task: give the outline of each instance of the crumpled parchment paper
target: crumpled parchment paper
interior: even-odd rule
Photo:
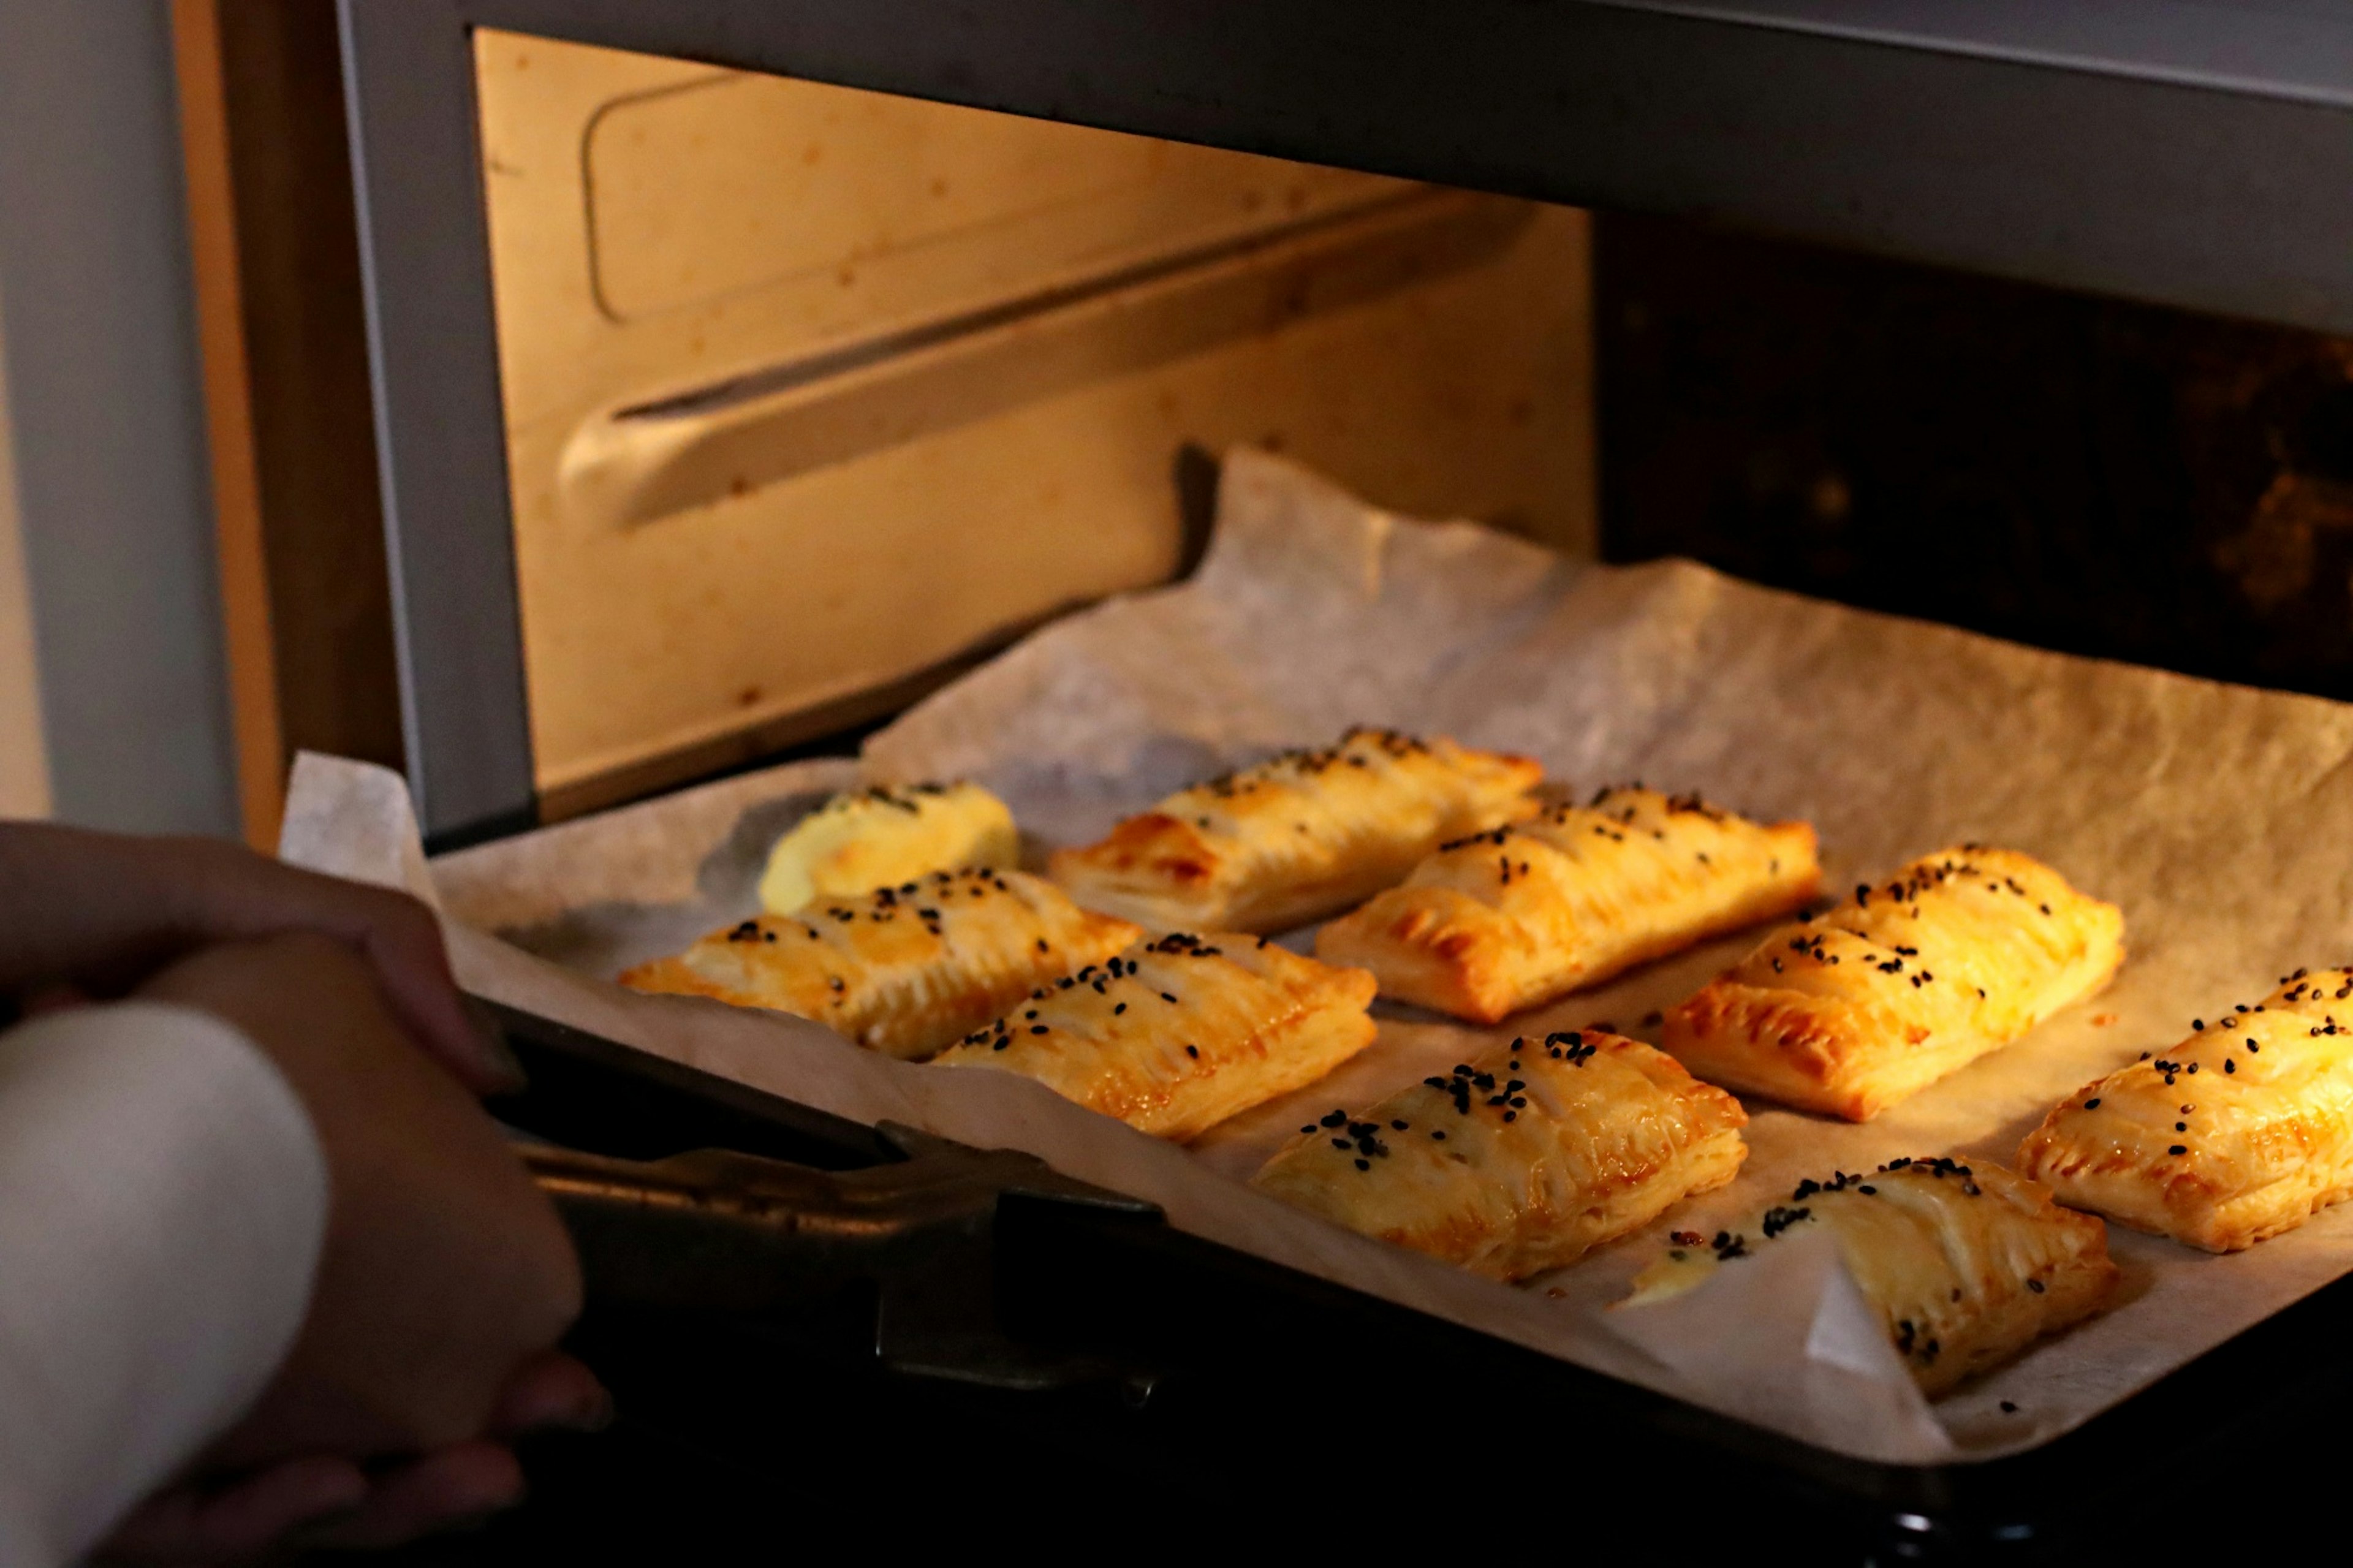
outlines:
[[[2111,1228],[2126,1283],[2110,1311],[1930,1406],[1919,1397],[1826,1243],[1782,1241],[1672,1304],[1608,1310],[1669,1229],[1737,1226],[1802,1177],[1936,1152],[2005,1163],[2051,1102],[2304,966],[2353,959],[2353,707],[2061,656],[1757,588],[1683,562],[1620,568],[1576,563],[1470,523],[1422,523],[1377,510],[1281,459],[1239,451],[1227,460],[1216,545],[1193,581],[1070,616],[909,712],[850,763],[793,763],[419,864],[398,780],[361,765],[309,757],[297,769],[285,845],[291,859],[383,881],[434,884],[463,980],[488,994],[863,1121],[888,1116],[973,1143],[1028,1148],[1074,1175],[1160,1202],[1181,1227],[1848,1454],[1902,1463],[1989,1458],[2052,1437],[2353,1267],[2353,1204],[2243,1254],[2219,1258]],[[1005,1075],[943,1073],[865,1054],[809,1024],[696,1001],[628,996],[604,978],[748,910],[765,844],[826,792],[862,779],[976,778],[1005,795],[1037,847],[1083,840],[1174,787],[1286,745],[1325,742],[1350,723],[1388,724],[1533,754],[1576,794],[1632,779],[1819,826],[1832,889],[1965,839],[2019,847],[2126,909],[2130,959],[2111,990],[1862,1127],[1749,1103],[1751,1157],[1741,1179],[1556,1275],[1509,1289],[1347,1234],[1261,1198],[1240,1181],[1313,1112],[1364,1103],[1509,1036],[1599,1021],[1655,1040],[1653,1019],[1757,939],[1729,938],[1486,1031],[1383,1004],[1377,1046],[1316,1086],[1229,1122],[1187,1150],[1158,1143]]]

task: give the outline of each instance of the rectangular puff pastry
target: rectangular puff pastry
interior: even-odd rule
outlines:
[[[1527,794],[1543,778],[1540,764],[1524,758],[1462,748],[1445,739],[1424,742],[1388,731],[1355,729],[1328,749],[1291,752],[1170,795],[1146,813],[1124,820],[1100,843],[1054,854],[1049,873],[1082,902],[1155,927],[1271,931],[1303,924],[1352,905],[1399,879],[1439,843],[1530,816],[1539,807]]]
[[[1364,971],[1333,968],[1245,933],[1170,934],[1135,946],[1037,990],[1023,1005],[936,1058],[935,1065],[1009,1071],[1035,1079],[1068,1100],[1158,1136],[1185,1142],[1237,1113],[1313,1082],[1370,1045],[1377,1027],[1366,1010],[1376,992],[1373,978]]]
[[[638,966],[619,976],[622,984],[641,992],[710,996],[737,1005],[775,1009],[823,1023],[859,1044],[903,1059],[925,1058],[999,1014],[1040,984],[1110,956],[1142,934],[1127,921],[1081,909],[1048,881],[1016,871],[976,868],[928,876],[859,897],[819,901],[793,915],[766,914],[705,936],[681,954]]]
[[[1745,1114],[1734,1097],[1693,1079],[1678,1063],[1645,1044],[1591,1029],[1516,1041],[1384,1100],[1358,1118],[1340,1109],[1310,1126],[1252,1178],[1262,1191],[1360,1233],[1430,1254],[1491,1278],[1512,1280],[1571,1262],[1590,1249],[1643,1226],[1685,1195],[1730,1182],[1746,1157]]]
[[[1820,916],[1778,929],[1746,959],[1667,1014],[1662,1045],[1702,1078],[1799,1107],[1861,1121],[2027,1031],[2105,984],[2123,959],[2123,919],[2117,908],[2075,891],[2054,871],[2021,853],[1966,845],[1914,861],[1885,884],[1859,887],[1853,898]]]
[[[2180,1045],[2110,1074],[2056,1106],[2021,1146],[2021,1168],[2053,1187],[2061,1202],[2213,1252],[2235,1251],[2296,1226],[2320,1209],[2353,1194],[2353,968],[2291,975],[2263,1002],[2207,1024],[2201,1019]]]
[[[1384,994],[1486,1024],[1708,938],[1796,910],[1814,895],[1820,881],[1814,830],[1803,822],[1762,826],[1689,798],[1634,786],[1603,790],[1588,806],[1558,805],[1525,821],[1449,843],[1418,866],[1405,882],[1322,929],[1316,941],[1319,957],[1372,969]]]
[[[1896,1160],[1871,1175],[1835,1173],[1826,1181],[1801,1181],[1786,1202],[1768,1208],[1742,1231],[1720,1231],[1712,1238],[1675,1232],[1672,1249],[1637,1278],[1626,1308],[1674,1296],[1779,1237],[1826,1226],[1862,1296],[1873,1306],[1919,1387],[1932,1396],[2010,1358],[2038,1337],[2062,1330],[2099,1310],[2120,1278],[2099,1220],[2059,1207],[2047,1189],[2001,1167],[1937,1159]]]

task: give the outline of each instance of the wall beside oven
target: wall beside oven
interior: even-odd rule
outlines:
[[[15,620],[14,649],[0,648],[0,767],[12,807],[33,802],[25,757],[29,639],[46,745],[48,805],[63,819],[126,829],[233,833],[237,816],[191,298],[169,16],[162,5],[22,0],[0,7],[0,305],[7,313],[0,364],[11,414],[15,508],[23,573],[0,563],[0,640],[11,624],[5,598],[13,581],[30,618]]]
[[[30,614],[30,595],[25,571],[5,379],[0,372],[0,817],[44,816],[49,809],[48,774]],[[5,307],[0,305],[0,368],[5,362]]]

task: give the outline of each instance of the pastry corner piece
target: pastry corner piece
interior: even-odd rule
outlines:
[[[1329,748],[1290,752],[1169,795],[1145,813],[1125,819],[1096,845],[1056,852],[1049,873],[1082,902],[1161,929],[1275,931],[1328,916],[1398,881],[1440,843],[1533,815],[1539,805],[1527,793],[1542,781],[1542,767],[1529,759],[1380,730],[1353,729]]]
[[[1036,1079],[1075,1103],[1172,1141],[1187,1141],[1235,1114],[1314,1082],[1371,1044],[1377,1027],[1366,1010],[1375,994],[1374,978],[1363,971],[1334,968],[1246,933],[1173,933],[1135,945],[1036,990],[1023,1004],[935,1058],[936,1066],[1012,1072]]]
[[[2092,1083],[2053,1109],[2021,1146],[2021,1169],[2051,1186],[2063,1204],[2214,1253],[2240,1250],[2299,1226],[2319,1210],[2353,1195],[2353,968],[2295,973],[2262,1002],[2195,1025],[2184,1040]]]
[[[1933,1397],[2102,1309],[2120,1279],[2099,1219],[2058,1206],[2046,1187],[2001,1167],[1936,1158],[1895,1160],[1868,1176],[1834,1173],[1823,1181],[1807,1180],[1742,1230],[1672,1236],[1671,1249],[1637,1277],[1624,1310],[1680,1295],[1722,1268],[1735,1268],[1779,1238],[1824,1227],[1833,1236],[1841,1258],[1921,1390]]]
[[[1681,1198],[1729,1183],[1746,1158],[1745,1114],[1734,1097],[1694,1079],[1673,1059],[1641,1042],[1591,1029],[1515,1041],[1391,1096],[1359,1114],[1338,1109],[1308,1126],[1252,1178],[1261,1191],[1353,1230],[1433,1256],[1491,1278],[1512,1280],[1563,1265],[1651,1221]]]
[[[1970,844],[1917,859],[1883,884],[1858,886],[1852,898],[1820,915],[1777,929],[1757,951],[1666,1016],[1662,1045],[1701,1078],[1788,1104],[1861,1121],[2026,1033],[2052,1014],[2097,992],[2123,962],[2123,916],[2116,907],[2075,890],[2054,870],[2021,853]]]
[[[1038,985],[1108,957],[1142,934],[1131,922],[1081,909],[1048,881],[1018,872],[977,868],[937,873],[857,897],[821,900],[790,915],[766,914],[708,934],[681,954],[638,966],[620,975],[620,984],[643,993],[702,995],[742,1006],[777,1010],[821,1023],[859,1044],[902,1059],[924,1058],[997,1016]]]
[[[758,890],[763,908],[773,913],[792,913],[820,898],[853,897],[947,869],[1012,867],[1018,861],[1020,839],[1009,810],[999,798],[975,783],[876,785],[836,795],[804,817],[773,845]]]
[[[1814,829],[1799,821],[1762,826],[1690,796],[1675,796],[1635,785],[1604,789],[1586,806],[1556,805],[1523,822],[1451,842],[1419,865],[1403,885],[1388,889],[1318,932],[1319,956],[1372,969],[1385,995],[1486,1024],[1720,934],[1791,912],[1813,897],[1820,883]]]

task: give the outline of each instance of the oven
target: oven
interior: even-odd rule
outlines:
[[[453,850],[792,756],[828,754],[1070,611],[1193,572],[1230,448],[1280,450],[1407,514],[1472,517],[1570,554],[1624,563],[1680,554],[1796,592],[2223,681],[2353,699],[2353,23],[2312,5],[1472,0],[1448,6],[909,0],[779,6],[736,0],[341,0],[342,43],[405,773],[428,849]],[[1905,1467],[1851,1461],[1214,1245],[1121,1207],[1025,1194],[998,1201],[986,1248],[929,1282],[871,1270],[755,1311],[617,1283],[581,1330],[628,1415],[613,1437],[538,1455],[538,1502],[479,1542],[419,1556],[757,1542],[763,1530],[902,1530],[968,1541],[1125,1527],[1181,1507],[1224,1530],[1364,1531],[1396,1500],[1458,1528],[1492,1508],[1513,1540],[1748,1537],[1823,1560],[2059,1560],[2178,1542],[2197,1524],[2155,1518],[2165,1465],[2222,1466],[2256,1450],[2316,1488],[2340,1385],[2347,1286],[2325,1288],[2058,1440],[1985,1464]],[[510,1012],[534,1087],[502,1112],[518,1130],[591,1154],[645,1160],[712,1145],[841,1173],[907,1159],[890,1135]],[[894,1293],[944,1312],[940,1353],[877,1352]],[[623,1226],[611,1258],[668,1256]]]

